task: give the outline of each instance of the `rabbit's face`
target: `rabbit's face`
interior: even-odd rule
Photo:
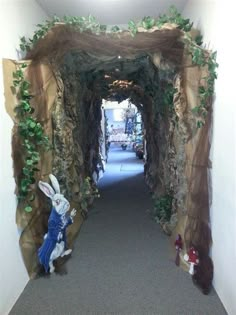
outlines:
[[[60,192],[60,187],[58,181],[54,175],[50,174],[49,176],[52,183],[52,188],[48,183],[40,181],[39,182],[39,187],[44,194],[52,200],[52,205],[54,209],[55,207],[56,212],[60,215],[64,215],[69,209],[70,205],[68,201]]]
[[[62,194],[57,193],[53,196],[52,200],[52,204],[58,214],[62,215],[66,213],[69,210],[70,204],[68,201]]]

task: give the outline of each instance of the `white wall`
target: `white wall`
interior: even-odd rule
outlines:
[[[227,311],[231,315],[236,314],[236,273],[234,269],[236,260],[236,165],[235,149],[236,143],[236,117],[235,109],[236,105],[235,86],[235,75],[236,71],[235,60],[235,49],[233,48],[235,35],[235,2],[228,0],[189,0],[184,10],[183,15],[190,18],[202,32],[204,36],[204,43],[207,43],[209,48],[217,51],[217,62],[219,63],[218,76],[215,87],[216,97],[214,104],[214,114],[213,137],[212,150],[211,154],[213,165],[212,171],[213,199],[211,214],[211,223],[213,240],[212,255],[214,266],[214,286],[219,296]]]
[[[3,90],[2,58],[18,59],[16,50],[19,46],[19,38],[23,36],[30,36],[35,29],[35,25],[40,22],[44,21],[47,17],[40,7],[36,4],[35,0],[0,0],[0,40],[1,44],[0,55],[0,153],[0,181],[1,185],[0,196],[0,207],[1,211],[0,228],[1,251],[0,270],[0,314],[3,315],[7,314],[24,288],[28,280],[28,276],[24,266],[18,244],[19,236],[15,222],[16,200],[14,193],[15,184],[13,178],[11,151],[11,136],[12,122],[5,110]]]

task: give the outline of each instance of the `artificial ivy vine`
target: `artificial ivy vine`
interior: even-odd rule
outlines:
[[[206,67],[208,71],[208,76],[201,78],[201,81],[204,82],[205,80],[205,85],[200,85],[198,90],[199,96],[199,105],[193,108],[192,112],[202,119],[197,119],[197,127],[199,128],[203,126],[208,112],[208,107],[210,100],[213,96],[214,92],[214,82],[217,77],[216,68],[217,70],[218,64],[216,61],[216,51],[210,54],[207,52],[193,41],[188,34],[186,34],[184,39],[186,44],[188,48],[188,54],[191,56],[193,64],[200,67]]]
[[[29,91],[30,87],[30,83],[24,78],[24,69],[28,66],[25,64],[21,64],[17,70],[13,74],[13,83],[19,102],[16,107],[15,110],[19,121],[18,126],[19,133],[23,149],[24,164],[22,170],[21,178],[19,186],[18,197],[19,202],[24,202],[24,209],[27,213],[32,211],[32,206],[29,204],[34,200],[35,196],[33,191],[32,186],[35,182],[35,173],[40,170],[37,167],[40,159],[40,155],[39,151],[43,148],[44,149],[49,149],[49,141],[48,137],[44,135],[44,131],[42,125],[33,117],[34,109],[30,103],[32,96]]]
[[[193,24],[192,22],[191,24],[189,19],[184,19],[174,6],[171,6],[168,11],[168,15],[165,14],[156,19],[152,17],[148,16],[137,22],[133,21],[134,20],[129,21],[128,26],[129,31],[130,31],[132,36],[134,36],[138,32],[138,28],[141,27],[147,30],[148,30],[156,26],[156,27],[160,28],[166,23],[170,23],[177,24],[179,28],[188,33],[191,29]]]
[[[20,46],[21,50],[27,52],[31,50],[37,42],[38,40],[43,38],[49,31],[52,27],[53,27],[58,23],[62,23],[64,24],[73,26],[74,28],[80,32],[89,31],[90,31],[96,34],[100,34],[102,32],[106,32],[107,28],[106,25],[101,25],[101,24],[97,22],[96,18],[91,15],[87,16],[89,17],[82,17],[64,16],[61,20],[59,17],[55,16],[53,17],[52,21],[47,20],[44,24],[37,24],[36,27],[38,28],[35,32],[32,38],[27,40],[24,36],[20,40]],[[115,33],[121,30],[118,26],[113,26],[115,27],[112,27],[111,31]]]
[[[172,82],[164,82],[163,87],[161,83],[160,96],[159,104],[158,105],[160,114],[163,115],[166,113],[173,115],[175,111],[174,110],[174,95],[177,91],[178,90],[174,87]]]
[[[158,197],[155,196],[153,197],[154,201],[154,206],[153,215],[155,220],[159,222],[169,222],[171,218],[172,212],[172,208],[173,196],[170,194],[165,194],[164,196]]]

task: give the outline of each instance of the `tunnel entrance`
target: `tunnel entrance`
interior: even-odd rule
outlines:
[[[39,119],[51,142],[51,148],[49,152],[40,151],[40,168],[34,175],[33,189],[35,197],[31,200],[26,198],[34,210],[26,216],[24,211],[25,200],[19,203],[17,211],[17,220],[23,231],[20,241],[25,262],[30,275],[36,274],[37,266],[36,252],[42,241],[42,237],[47,228],[47,221],[50,208],[45,199],[36,188],[39,179],[47,180],[48,174],[53,173],[61,183],[62,191],[76,208],[82,211],[69,231],[68,240],[72,245],[83,221],[83,212],[94,199],[95,183],[91,179],[98,166],[102,164],[100,146],[101,136],[101,113],[102,99],[121,102],[127,98],[136,106],[142,115],[145,133],[147,157],[145,161],[145,179],[150,189],[156,197],[157,204],[171,199],[171,209],[168,217],[162,208],[159,221],[164,231],[170,235],[182,234],[184,242],[184,251],[194,244],[204,257],[208,257],[210,243],[208,177],[210,141],[209,134],[211,123],[211,100],[213,85],[212,80],[215,56],[199,47],[195,39],[196,35],[175,24],[164,24],[159,28],[155,25],[138,29],[134,32],[97,33],[90,30],[78,31],[77,24],[66,24],[56,22],[47,33],[30,47],[26,57],[28,64],[24,72],[30,84],[31,103],[34,108],[33,117]],[[22,153],[22,140],[16,123],[13,140],[13,155],[16,183],[19,188],[22,183],[24,162],[27,157]],[[16,69],[22,66],[17,64]]]
[[[101,122],[102,129],[105,136],[102,142],[100,151],[104,153],[101,155],[105,157],[106,164],[104,169],[105,173],[100,175],[111,176],[118,177],[123,174],[124,175],[134,176],[140,173],[144,174],[144,169],[145,161],[147,156],[146,151],[146,145],[145,132],[141,113],[138,111],[137,107],[128,100],[123,101],[120,103],[112,101],[112,102],[103,100],[102,109],[104,118]],[[114,177],[114,182],[117,180]],[[98,183],[98,187],[100,187],[99,182]]]

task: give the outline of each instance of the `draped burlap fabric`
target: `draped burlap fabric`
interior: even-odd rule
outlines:
[[[160,30],[155,28],[149,31],[141,29],[134,38],[126,31],[115,35],[102,34],[96,35],[89,32],[80,33],[69,26],[58,24],[42,39],[35,46],[27,55],[29,66],[26,70],[26,75],[31,84],[31,91],[34,96],[32,104],[36,110],[35,115],[42,124],[54,147],[50,152],[41,152],[41,159],[36,180],[48,180],[48,175],[52,172],[60,176],[59,180],[67,197],[76,208],[80,208],[80,189],[83,178],[86,174],[85,169],[90,167],[88,161],[93,159],[92,154],[99,152],[96,148],[89,153],[84,151],[84,141],[85,135],[82,127],[78,123],[76,115],[80,115],[75,101],[71,97],[69,106],[65,100],[71,83],[63,81],[59,68],[64,63],[66,54],[71,52],[82,55],[77,64],[79,72],[85,69],[105,69],[117,63],[117,56],[134,60],[144,54],[148,55],[155,66],[159,69],[174,69],[176,73],[174,85],[177,91],[174,100],[174,108],[178,121],[178,126],[172,121],[166,121],[162,128],[170,128],[162,135],[153,135],[153,139],[147,139],[149,146],[160,143],[153,141],[160,136],[167,141],[165,156],[161,161],[162,165],[155,165],[155,156],[151,161],[148,170],[156,176],[165,176],[171,184],[175,199],[174,213],[172,217],[174,221],[173,226],[165,224],[164,229],[172,232],[173,238],[179,232],[184,240],[185,249],[193,245],[208,255],[211,238],[209,223],[209,160],[211,117],[211,103],[207,104],[210,109],[205,124],[201,129],[197,129],[196,124],[197,119],[192,112],[193,108],[199,104],[198,87],[205,84],[201,79],[207,74],[206,70],[193,65],[188,55],[184,53],[183,32],[174,25],[166,25]],[[20,240],[24,260],[29,274],[33,277],[37,271],[38,266],[36,251],[42,242],[43,235],[47,229],[47,221],[51,206],[35,185],[36,197],[34,204],[34,211],[30,214],[26,214],[19,206],[17,210],[17,223],[23,231]],[[15,122],[13,133],[13,148],[14,174],[17,186],[21,177],[22,168],[20,139],[17,130],[17,120],[14,113],[14,106],[16,100],[9,89],[10,81],[8,80],[5,85],[8,90],[6,97],[6,109]],[[77,84],[78,89],[74,96],[82,103],[87,101],[90,105],[87,117],[99,116],[98,106],[101,100],[97,94],[81,84]],[[79,213],[75,222],[68,230],[69,244],[72,245],[83,220]],[[12,62],[6,61],[5,73],[11,74],[17,65]],[[166,178],[159,178],[160,183],[158,189],[164,189]],[[153,118],[149,112],[145,114],[146,123]],[[74,138],[83,137],[81,141],[75,143]],[[163,167],[163,171],[159,172],[154,171],[158,167]],[[60,152],[64,158],[64,163],[59,156]],[[93,109],[97,114],[92,115]],[[151,124],[156,124],[154,119]],[[66,93],[63,86],[66,85]]]
[[[37,187],[37,182],[40,180],[48,181],[48,176],[52,171],[52,161],[54,158],[54,150],[45,151],[41,150],[41,159],[38,167],[40,171],[35,174],[36,184],[32,187],[37,195],[32,203],[33,209],[32,213],[26,213],[19,203],[16,213],[16,223],[22,232],[20,238],[20,244],[24,261],[30,277],[34,277],[37,273],[39,268],[37,256],[37,250],[42,243],[43,236],[47,230],[47,222],[51,207],[50,203]],[[34,115],[44,127],[45,134],[49,136],[51,144],[53,137],[52,114],[55,110],[55,107],[58,102],[58,86],[56,78],[50,68],[44,64],[37,64],[29,66],[25,71],[25,77],[31,82],[31,93],[33,96],[31,104],[35,109]],[[9,60],[4,60],[5,83],[6,109],[16,124],[13,129],[12,144],[12,152],[14,171],[14,175],[16,183],[16,194],[22,175],[23,159],[21,141],[18,132],[18,121],[14,109],[17,103],[17,99],[15,94],[10,88],[13,84],[13,78],[12,73],[15,72],[22,63]],[[83,220],[79,213],[73,225],[68,228],[68,244],[72,246],[72,241],[77,234]],[[78,204],[72,200],[71,207],[78,208]],[[31,63],[26,61],[29,65]]]
[[[205,118],[205,124],[200,129],[196,128],[196,119],[193,114],[192,109],[196,106],[198,106],[200,101],[198,91],[200,85],[206,87],[206,80],[202,79],[207,77],[208,73],[206,68],[190,67],[185,67],[177,82],[178,93],[176,93],[175,102],[177,114],[183,122],[181,130],[184,142],[184,154],[183,175],[180,183],[182,187],[179,191],[181,191],[182,198],[178,205],[177,215],[178,217],[177,225],[172,236],[172,241],[174,244],[174,239],[178,233],[184,238],[184,250],[180,253],[181,261],[181,266],[186,270],[190,269],[183,257],[186,251],[193,245],[198,251],[200,262],[193,277],[193,281],[201,290],[204,294],[208,294],[211,288],[213,277],[213,264],[209,254],[211,243],[211,235],[209,211],[211,200],[210,194],[211,190],[211,179],[210,174],[211,162],[209,158],[211,139],[212,100],[208,98],[206,106],[209,112]],[[186,56],[184,64],[189,64],[189,60]]]

